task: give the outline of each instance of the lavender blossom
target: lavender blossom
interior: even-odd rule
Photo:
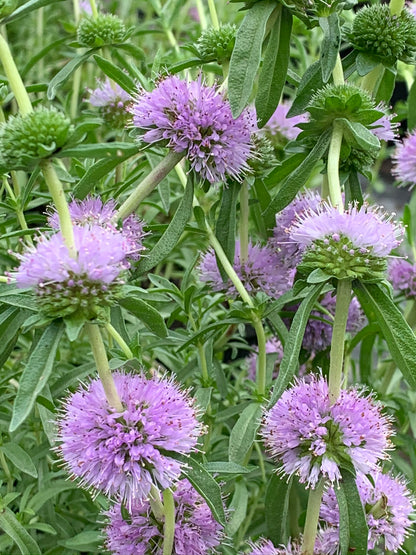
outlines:
[[[302,539],[301,537],[296,540],[291,540],[286,546],[282,545],[275,547],[271,541],[267,539],[261,538],[254,543],[249,541],[249,543],[251,550],[247,555],[301,555],[302,551],[301,543]],[[320,532],[319,530],[314,547],[314,555],[332,555],[327,550],[326,545],[321,541]]]
[[[86,227],[95,226],[99,226],[108,230],[121,233],[127,242],[126,260],[138,260],[145,249],[143,245],[143,239],[146,234],[143,221],[134,214],[129,215],[122,223],[117,222],[117,215],[116,204],[114,200],[110,200],[105,203],[98,197],[93,197],[89,196],[84,200],[73,199],[69,204],[69,210],[71,219],[74,225]],[[51,207],[48,213],[48,224],[54,229],[60,229],[59,217],[54,207]]]
[[[234,260],[234,268],[238,276],[249,293],[254,293],[262,291],[271,297],[277,297],[290,288],[290,284],[286,274],[279,266],[276,254],[269,248],[249,243],[248,248],[248,258],[243,264],[240,260],[240,243],[237,239],[236,244]],[[213,249],[209,249],[202,258],[198,268],[201,281],[207,283],[214,291],[223,292],[229,296],[234,298],[238,297],[238,293],[231,281],[232,280],[223,281],[217,264],[215,253]]]
[[[213,549],[219,545],[222,538],[221,525],[215,521],[205,500],[195,491],[187,480],[181,480],[173,494],[176,509],[175,516],[174,551],[176,555],[210,555]],[[122,517],[121,503],[117,503],[106,513],[110,521],[104,531],[107,537],[106,542],[106,548],[115,555],[162,555],[163,549],[163,522],[158,522],[154,517],[148,500],[134,500],[132,504],[130,514],[127,520]]]
[[[98,108],[106,123],[114,127],[123,129],[129,120],[128,107],[132,101],[132,97],[116,83],[112,81],[108,77],[103,81],[97,81],[98,87],[95,89],[87,89],[90,96],[87,100],[91,105]]]
[[[393,163],[392,174],[395,175],[399,182],[409,185],[411,190],[416,183],[416,133],[414,132],[407,135],[402,142],[396,145],[396,149],[392,157],[393,159]]]
[[[395,141],[397,137],[397,132],[400,124],[392,121],[396,114],[389,114],[385,114],[371,125],[371,131],[379,140],[390,141]],[[375,108],[380,111],[386,112],[386,108],[382,103]]]
[[[308,114],[302,114],[288,118],[287,115],[291,107],[291,101],[286,100],[279,104],[274,113],[261,131],[266,133],[267,136],[280,136],[287,140],[295,140],[301,131],[301,129],[296,124],[308,122]]]
[[[245,110],[237,119],[233,118],[229,104],[215,87],[206,87],[200,78],[196,81],[186,82],[174,76],[170,76],[160,81],[152,92],[140,91],[131,108],[134,126],[144,131],[142,141],[152,144],[163,141],[176,152],[184,152],[190,162],[192,169],[211,183],[222,182],[228,177],[241,181],[242,173],[248,170],[247,161],[251,153],[251,134],[256,126],[252,112]]]
[[[357,485],[362,503],[365,508],[367,524],[369,529],[368,542],[368,547],[371,551],[377,546],[385,546],[386,550],[391,551],[395,553],[399,551],[409,533],[412,522],[411,517],[414,513],[415,499],[407,488],[405,482],[400,478],[395,477],[390,474],[384,474],[378,469],[371,474],[371,481],[362,473],[357,473]],[[320,515],[327,524],[335,529],[337,533],[331,536],[328,531],[325,535],[328,546],[331,542],[333,546],[332,553],[337,553],[339,517],[338,505],[334,490],[331,488],[324,493]]]
[[[339,464],[351,462],[358,471],[367,472],[375,469],[379,460],[386,458],[386,451],[390,446],[388,438],[392,433],[389,419],[381,414],[381,405],[369,397],[364,397],[361,392],[353,388],[342,390],[338,399],[331,407],[327,383],[322,376],[311,376],[308,381],[296,379],[294,386],[284,392],[280,399],[265,415],[261,433],[271,456],[282,463],[280,472],[288,475],[297,474],[301,483],[314,488],[321,477],[326,477],[331,483],[341,479]]]
[[[68,397],[58,421],[59,451],[71,475],[81,479],[81,484],[122,500],[130,510],[136,503],[146,500],[152,486],[165,489],[171,486],[180,476],[182,464],[168,455],[169,451],[186,454],[194,450],[199,437],[203,432],[202,425],[198,422],[193,400],[171,378],[163,377],[146,378],[143,374],[133,375],[116,372],[113,378],[125,410],[122,414],[109,407],[100,379],[94,379],[89,384],[80,386],[77,391]]]
[[[416,264],[411,264],[408,260],[400,258],[394,258],[389,262],[388,276],[395,290],[404,293],[406,297],[411,298],[416,297]]]
[[[400,243],[404,232],[404,228],[392,220],[394,214],[388,216],[378,207],[372,207],[366,204],[360,207],[355,204],[349,204],[347,210],[341,213],[337,208],[325,202],[315,210],[310,209],[297,216],[296,220],[290,230],[290,239],[299,245],[303,251],[302,264],[303,271],[310,271],[319,268],[339,279],[352,278],[366,279],[383,278],[386,267],[386,258]]]

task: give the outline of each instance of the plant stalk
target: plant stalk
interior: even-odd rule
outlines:
[[[127,358],[128,359],[130,360],[134,358],[134,356],[132,352],[127,344],[119,333],[113,326],[110,322],[106,322],[104,327],[112,338],[114,339],[121,349]]]
[[[0,59],[9,82],[9,85],[14,95],[19,108],[19,110],[22,115],[26,115],[32,112],[33,108],[28,94],[16,66],[8,44],[0,32]]]
[[[328,153],[327,174],[329,194],[332,205],[337,207],[341,214],[344,210],[343,201],[341,192],[341,188],[339,176],[339,165],[341,146],[342,145],[343,131],[342,125],[338,122],[334,120],[332,134]]]
[[[248,184],[246,180],[244,180],[241,186],[240,195],[240,261],[242,265],[245,264],[248,259],[248,245],[249,241],[248,234],[249,212],[249,199]]]
[[[314,555],[314,548],[316,537],[319,518],[320,509],[324,487],[324,481],[322,478],[318,483],[315,489],[310,489],[309,494],[306,516],[302,546],[301,555]]]

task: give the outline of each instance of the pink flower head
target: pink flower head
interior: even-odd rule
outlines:
[[[411,298],[416,297],[416,264],[411,264],[408,260],[400,258],[394,258],[389,262],[388,276],[395,290],[404,293],[406,297]]]
[[[322,376],[313,376],[308,379],[297,379],[294,386],[284,392],[280,399],[265,415],[261,433],[271,456],[282,463],[281,472],[289,475],[298,474],[300,482],[314,488],[322,475],[332,482],[339,480],[341,476],[339,466],[344,462],[352,463],[356,469],[365,472],[373,470],[380,459],[386,458],[386,451],[390,446],[388,438],[392,433],[389,419],[381,414],[381,406],[370,397],[365,397],[356,389],[352,388],[342,391],[337,401],[331,406],[329,397],[328,384]]]
[[[287,115],[291,107],[291,101],[285,100],[280,104],[279,104],[275,111],[261,132],[265,131],[270,135],[280,135],[289,140],[295,140],[301,131],[301,129],[296,126],[300,123],[304,123],[308,121],[308,114],[302,114],[288,118]]]
[[[190,163],[193,170],[211,183],[222,182],[228,177],[241,181],[242,173],[249,170],[247,162],[252,150],[251,141],[251,133],[255,130],[256,125],[252,112],[246,109],[237,119],[233,118],[229,104],[215,87],[207,87],[202,82],[202,78],[192,82],[183,81],[174,75],[161,80],[152,92],[140,91],[131,107],[134,126],[143,130],[142,140],[150,144],[164,141],[176,152],[184,152]]]
[[[396,149],[393,155],[393,167],[392,172],[401,183],[409,185],[411,190],[416,183],[416,132],[411,132],[403,140],[396,145]]]
[[[395,117],[396,114],[386,114],[374,122],[371,126],[371,131],[379,140],[390,141],[395,141],[397,137],[397,132],[400,125],[399,123],[390,121]],[[380,111],[387,112],[386,107],[382,104],[380,104],[375,108]]]
[[[125,108],[128,103],[132,100],[131,96],[115,82],[111,82],[107,76],[104,81],[98,81],[98,87],[95,89],[87,89],[90,95],[88,100],[92,106],[100,107]]]
[[[195,491],[187,480],[180,480],[173,494],[175,506],[174,554],[179,555],[210,555],[219,544],[222,539],[221,525],[215,521],[205,500]],[[105,546],[115,555],[146,555],[150,553],[154,555],[162,555],[163,549],[163,524],[156,521],[152,516],[149,500],[133,500],[129,517],[126,521],[122,516],[121,503],[116,503],[106,514],[110,520],[104,531],[107,537]]]
[[[143,374],[134,375],[117,372],[114,376],[115,385],[125,409],[123,413],[118,413],[109,406],[100,379],[94,379],[89,384],[80,386],[77,391],[68,397],[58,420],[59,451],[71,475],[80,478],[82,484],[122,500],[130,510],[135,503],[146,500],[152,486],[164,489],[170,487],[180,476],[182,464],[168,455],[169,451],[185,454],[194,450],[199,437],[203,432],[202,425],[198,422],[193,400],[171,378],[163,377],[146,378]]]

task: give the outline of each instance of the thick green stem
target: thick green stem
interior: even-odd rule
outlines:
[[[175,508],[173,494],[168,488],[163,491],[163,502],[165,518],[164,527],[163,551],[163,555],[172,555],[173,547],[174,543],[175,525]]]
[[[320,508],[324,489],[324,481],[321,479],[318,483],[315,489],[310,489],[307,508],[301,555],[313,555],[318,525]]]
[[[332,134],[328,153],[327,174],[329,194],[332,205],[338,207],[338,209],[342,214],[343,210],[343,201],[341,192],[341,188],[339,176],[339,165],[341,146],[342,145],[343,131],[342,125],[338,122],[334,120]]]
[[[44,159],[39,164],[59,217],[61,233],[71,256],[71,257],[75,258],[77,254],[75,245],[72,221],[62,184],[58,177],[50,159]]]
[[[80,17],[80,9],[79,0],[73,0],[73,4],[74,20],[77,25]]]
[[[405,0],[390,0],[390,6],[389,4],[390,9],[390,13],[393,15],[400,15],[405,5]]]
[[[12,476],[5,457],[2,451],[0,451],[0,464],[5,474],[7,482],[7,492],[9,493],[13,491],[13,478]]]
[[[195,2],[198,13],[200,25],[202,30],[205,30],[207,27],[207,20],[206,18],[204,6],[202,0],[196,0]]]
[[[96,18],[97,18],[98,14],[97,6],[95,0],[89,0],[93,17]]]
[[[381,79],[384,73],[384,67],[381,63],[374,68],[366,75],[363,78],[361,82],[361,88],[367,91],[374,96],[376,92]]]
[[[112,325],[109,321],[105,324],[105,328],[110,335],[116,342],[122,350],[127,358],[129,360],[134,358],[134,356],[127,344],[122,337]]]
[[[15,203],[16,209],[16,215],[21,228],[26,231],[28,228],[24,213],[20,206],[20,201],[16,197],[12,189],[9,184],[6,176],[3,176],[3,184],[13,202]],[[28,241],[33,244],[32,240],[30,236],[28,236]]]
[[[7,42],[0,32],[0,59],[9,82],[9,85],[14,95],[18,105],[20,113],[23,115],[27,115],[33,111],[32,105],[29,97],[23,82],[18,71],[9,47]]]
[[[351,299],[351,282],[348,278],[344,280],[338,280],[336,299],[335,317],[334,318],[331,344],[330,355],[329,382],[329,396],[331,405],[336,402],[340,394],[344,354],[345,336],[346,327],[348,316],[348,312]]]
[[[170,150],[166,157],[150,172],[125,201],[120,208],[116,216],[119,219],[124,219],[137,209],[141,202],[145,199],[179,162],[184,157],[185,153],[183,152],[178,153]]]
[[[335,66],[332,73],[333,81],[335,85],[344,85],[345,79],[344,81],[344,76],[341,59],[339,53],[338,53],[336,61]]]
[[[214,0],[208,0],[209,11],[211,17],[212,25],[215,29],[219,29],[219,22],[217,14]]]
[[[102,383],[107,400],[110,406],[120,413],[125,411],[117,391],[116,387],[109,365],[105,347],[98,325],[86,322],[85,327],[91,346],[99,377]]]
[[[256,379],[257,391],[259,395],[264,395],[266,388],[266,339],[263,325],[261,319],[255,314],[253,314],[252,322],[256,333],[258,345],[258,352],[256,372]]]
[[[248,257],[248,244],[249,240],[248,235],[249,211],[249,201],[248,184],[245,179],[241,186],[240,195],[240,261],[242,265],[247,261]]]

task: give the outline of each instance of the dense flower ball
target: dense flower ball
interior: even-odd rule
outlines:
[[[193,170],[212,183],[224,181],[228,176],[239,181],[242,173],[248,169],[247,161],[251,153],[251,134],[256,126],[252,113],[246,109],[236,120],[232,117],[230,105],[214,87],[208,87],[203,84],[201,78],[196,81],[187,82],[172,76],[161,80],[152,92],[140,91],[131,108],[134,126],[144,131],[141,139],[147,143],[164,142],[177,153],[182,152],[187,156]]]
[[[129,115],[127,111],[128,106],[132,100],[131,96],[115,82],[111,82],[108,77],[103,81],[99,81],[97,89],[88,89],[89,95],[88,102],[93,106],[98,107],[101,114],[105,122],[110,126],[118,128],[124,128],[129,119]]]
[[[111,14],[105,14],[101,13],[96,17],[92,16],[86,16],[81,19],[77,29],[77,39],[80,45],[85,46],[90,48],[119,43],[123,42],[126,37],[126,29],[123,21],[116,16]]]
[[[399,258],[394,258],[389,262],[388,276],[395,290],[404,293],[406,297],[411,298],[416,297],[416,264],[412,264],[405,259]]]
[[[389,216],[382,212],[380,207],[364,205],[359,207],[355,204],[350,204],[344,212],[340,213],[336,207],[324,203],[315,210],[308,210],[298,216],[290,231],[290,239],[299,245],[303,252],[300,270],[306,273],[318,268],[339,279],[354,278],[365,280],[377,278],[383,278],[386,267],[386,257],[400,244],[404,231],[403,227],[392,220],[393,215]]]
[[[221,525],[215,521],[205,500],[195,491],[187,480],[181,480],[173,494],[175,505],[175,515],[174,550],[175,555],[210,555],[215,548],[219,545],[222,538],[222,532]],[[115,504],[106,514],[110,521],[104,531],[106,536],[106,548],[115,555],[162,555],[163,549],[163,522],[158,522],[153,516],[148,500],[135,500],[132,504],[128,518],[123,518],[120,503]]]
[[[124,374],[116,372],[113,379],[125,411],[119,414],[108,405],[100,379],[92,380],[89,384],[80,386],[76,392],[68,397],[58,421],[59,450],[72,476],[80,478],[83,485],[94,488],[123,501],[130,510],[135,503],[146,500],[152,486],[164,489],[169,487],[179,478],[182,464],[168,455],[168,451],[185,454],[193,450],[203,430],[202,425],[198,422],[193,400],[171,378],[161,377],[147,378],[143,375]]]
[[[269,248],[249,243],[248,248],[248,257],[245,262],[241,262],[240,257],[240,242],[237,240],[236,244],[234,262],[234,269],[242,282],[244,286],[249,293],[263,292],[272,297],[277,297],[284,291],[290,288],[285,271],[282,271],[277,262],[277,258],[274,252]],[[207,283],[214,291],[226,293],[229,296],[234,298],[238,297],[238,293],[235,287],[229,279],[224,282],[219,271],[215,254],[213,249],[209,249],[202,258],[198,268],[201,281]]]
[[[277,377],[279,369],[279,367],[283,357],[283,346],[281,342],[276,338],[271,338],[266,341],[266,354],[277,354],[273,372],[273,379]],[[248,378],[254,381],[256,380],[256,373],[258,353],[258,348],[256,345],[255,350],[248,358]]]
[[[265,133],[267,137],[271,139],[274,144],[277,140],[280,143],[296,139],[301,130],[297,125],[308,121],[308,114],[303,114],[292,117],[287,116],[291,106],[291,101],[285,100],[279,104],[272,116],[263,128],[262,127],[261,133]]]
[[[116,219],[117,215],[116,204],[114,200],[110,200],[105,203],[98,197],[88,197],[83,201],[75,199],[69,203],[69,210],[72,221],[74,225],[91,227],[98,226],[117,233],[120,232],[126,241],[125,250],[126,260],[139,260],[141,253],[145,248],[143,245],[143,239],[146,234],[143,228],[144,224],[134,213],[130,215],[119,224]],[[48,213],[48,222],[51,227],[58,230],[60,226],[58,215],[53,206]]]
[[[331,406],[327,381],[321,376],[312,376],[307,380],[297,380],[294,386],[284,392],[280,399],[265,415],[261,433],[271,456],[282,463],[280,472],[290,475],[297,474],[301,483],[305,483],[314,488],[321,477],[325,477],[331,482],[341,479],[340,466],[344,463],[353,464],[357,471],[368,472],[375,468],[379,460],[385,458],[389,443],[388,437],[392,433],[389,419],[381,414],[381,406],[370,397],[365,397],[357,389],[342,390],[338,400]]]
[[[371,474],[371,480],[361,473],[357,474],[357,485],[361,500],[365,509],[367,524],[369,529],[368,542],[368,548],[373,550],[377,545],[395,553],[399,551],[409,533],[412,522],[411,517],[414,513],[415,500],[402,479],[395,477],[390,474],[383,474],[380,469]],[[338,505],[334,490],[331,488],[324,493],[321,508],[320,516],[329,526],[339,528],[339,512]],[[331,553],[337,553],[338,539],[338,533],[330,535],[327,531],[325,535],[328,549],[332,543]]]
[[[235,44],[236,26],[228,23],[220,26],[218,29],[212,27],[203,31],[196,43],[196,48],[200,57],[205,63],[215,61],[220,64],[229,61]]]
[[[28,246],[23,254],[15,254],[21,261],[19,268],[13,273],[19,288],[34,287],[42,310],[50,317],[63,317],[73,314],[89,319],[97,317],[105,306],[112,304],[114,297],[118,292],[123,271],[130,267],[126,260],[131,247],[122,233],[96,225],[92,225],[88,227],[74,226],[74,240],[77,253],[75,259],[71,256],[61,232],[40,237],[36,246]]]
[[[404,138],[402,142],[397,144],[396,149],[393,155],[393,167],[392,172],[401,183],[410,185],[411,190],[416,183],[416,133],[411,133]]]
[[[71,132],[70,120],[63,113],[51,108],[40,108],[26,115],[19,114],[9,117],[6,123],[0,124],[0,166],[4,166],[8,169],[27,169],[40,159],[50,156],[67,142]]]

